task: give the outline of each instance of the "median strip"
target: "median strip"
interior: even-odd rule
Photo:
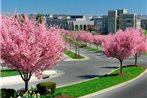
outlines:
[[[61,93],[61,94],[70,96],[74,97],[78,97],[93,93],[107,88],[110,87],[114,86],[132,79],[136,77],[141,74],[141,73],[145,71],[146,68],[142,67],[125,67],[124,69],[123,67],[123,72],[127,75],[122,76],[118,75],[119,71],[120,70],[117,70],[110,74],[106,75],[96,78],[95,78],[92,80],[87,81],[72,85],[59,88],[56,90],[55,94],[57,93]]]

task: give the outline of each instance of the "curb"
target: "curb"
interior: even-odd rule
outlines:
[[[72,85],[85,82],[98,78],[99,77],[95,77],[95,78],[85,80],[78,82],[76,82],[64,85],[59,86],[56,88],[59,88]],[[116,69],[105,74],[109,74],[119,69],[120,68]]]
[[[123,83],[119,84],[115,86],[110,87],[103,90],[101,90],[97,92],[92,93],[78,98],[90,98],[94,96],[108,91],[121,87],[126,85],[138,79],[144,75],[146,72],[147,74],[147,68],[145,71],[138,76],[134,78]]]
[[[65,60],[66,61],[79,61],[88,60],[90,58],[85,55],[86,54],[81,53],[80,52],[81,56],[85,57],[82,59],[73,59],[67,55],[65,54],[69,59]],[[75,52],[73,50],[70,51]]]

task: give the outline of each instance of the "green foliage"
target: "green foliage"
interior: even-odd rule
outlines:
[[[56,87],[56,83],[52,82],[44,82],[37,84],[37,92],[42,95],[47,94],[53,94],[55,91]]]
[[[42,23],[43,19],[43,15],[41,14],[37,14],[36,19],[39,23]]]
[[[116,71],[108,75],[107,75],[97,78],[84,82],[68,86],[62,87],[57,89],[55,93],[59,92],[65,95],[67,95],[72,96],[77,98],[78,97],[86,95],[92,93],[96,92],[100,90],[107,89],[105,88],[111,87],[115,85],[117,85],[124,82],[134,78],[141,74],[144,70],[145,72],[145,68],[141,67],[125,67],[127,68],[123,68],[123,72],[126,74],[124,76],[118,75],[119,71],[119,69]]]
[[[147,30],[146,29],[144,33],[147,34]]]
[[[12,98],[10,97],[15,98],[16,98],[16,90],[12,89],[10,89],[2,88],[1,91],[0,98]]]

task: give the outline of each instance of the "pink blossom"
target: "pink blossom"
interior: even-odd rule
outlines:
[[[38,75],[39,79],[42,71],[48,69],[52,68],[56,65],[63,60],[63,52],[65,48],[64,45],[63,39],[60,33],[60,30],[53,28],[48,29],[44,22],[43,22],[40,24],[33,20],[30,20],[28,16],[26,14],[23,19],[23,21],[20,21],[20,18],[15,16],[2,16],[2,25],[0,30],[1,32],[1,41],[0,39],[1,47],[1,60],[2,58],[5,62],[7,67],[12,68],[14,68],[21,72],[21,73],[21,75],[24,81],[30,78],[24,79],[26,78],[22,76],[23,74],[22,73],[29,74],[30,74],[30,76],[34,73],[36,73],[37,76],[37,72],[39,72]]]

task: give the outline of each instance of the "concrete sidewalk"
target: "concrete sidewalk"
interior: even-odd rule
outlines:
[[[18,75],[16,76],[2,77],[0,79],[0,87],[4,86],[9,85],[17,84],[24,83],[24,82],[21,77],[22,76]],[[47,70],[43,72],[44,75],[50,78],[54,77],[60,74],[57,70]],[[30,80],[29,82],[41,81],[40,80],[40,78],[39,80],[36,76],[35,78],[35,75],[33,75]]]

